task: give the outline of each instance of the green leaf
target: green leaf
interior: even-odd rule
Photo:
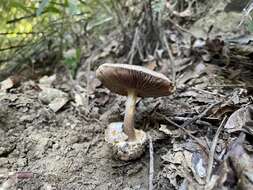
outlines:
[[[77,66],[77,61],[75,57],[69,57],[71,58],[66,58],[64,59],[64,63],[67,65],[70,70],[72,75],[73,75],[75,70]]]
[[[76,51],[76,61],[79,61],[81,58],[81,48],[77,48]]]
[[[17,2],[15,1],[11,1],[10,4],[10,6],[22,9],[23,10],[28,13],[32,13],[31,10],[28,9],[24,4],[24,3]]]
[[[55,13],[60,14],[63,12],[57,8],[53,6],[48,6],[50,7],[45,8],[45,12]]]
[[[40,16],[46,6],[48,5],[49,1],[50,0],[42,0],[42,1],[39,6],[39,7],[36,11],[36,16]]]
[[[64,0],[64,4],[63,5],[64,7],[68,7],[68,0]]]

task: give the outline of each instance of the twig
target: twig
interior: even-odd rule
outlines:
[[[6,22],[6,24],[10,24],[18,22],[22,20],[31,18],[36,16],[36,14],[32,14],[24,16],[17,18],[15,18]]]
[[[127,36],[126,32],[126,28],[123,21],[124,17],[124,15],[123,15],[121,10],[120,9],[117,5],[117,3],[120,3],[117,1],[111,0],[112,6],[112,7],[115,11],[117,18],[119,24],[121,28],[121,32],[122,32],[124,36]]]
[[[87,73],[86,78],[86,94],[85,99],[79,88],[76,87],[74,82],[73,78],[71,78],[72,80],[71,81],[75,91],[73,92],[75,92],[79,95],[81,99],[81,103],[83,104],[85,109],[85,113],[88,114],[90,109],[89,99],[90,91],[90,76],[89,78],[90,74],[91,68],[90,69],[92,62],[93,64],[94,58],[94,56],[96,52],[95,53],[93,52],[88,59],[86,59],[85,63],[83,64],[87,66],[86,69]],[[80,87],[80,84],[79,85]]]
[[[232,88],[236,88],[245,87],[245,85],[243,84],[226,84],[222,85],[210,85],[206,87],[222,87],[220,88],[226,87],[224,88],[228,87],[227,88],[229,87]]]
[[[191,32],[181,26],[174,22],[171,18],[167,17],[167,18],[169,21],[170,22],[177,28],[181,31],[185,33],[190,34],[192,36],[194,36]]]
[[[222,103],[220,102],[216,102],[218,103],[215,103],[209,106],[205,111],[198,115],[194,117],[190,120],[185,121],[181,126],[174,122],[172,120],[165,116],[161,114],[157,113],[158,114],[165,119],[165,120],[173,125],[178,128],[182,130],[189,136],[196,141],[207,155],[210,153],[207,150],[206,146],[197,138],[193,135],[186,129],[184,128],[187,126],[200,119],[206,115],[212,108],[218,104]]]
[[[135,31],[135,33],[131,48],[128,55],[129,59],[127,60],[129,60],[129,64],[132,65],[133,63],[133,59],[136,53],[136,49],[139,39],[139,31],[138,26]]]
[[[166,37],[164,33],[163,38],[163,40],[165,44],[171,63],[172,73],[172,80],[173,84],[175,84],[176,78],[176,69],[175,60],[171,50],[171,46],[169,45]]]
[[[185,117],[176,116],[172,117],[168,117],[173,121],[176,121],[183,122],[193,119],[190,117]],[[211,124],[209,122],[200,120],[198,120],[197,119],[196,124],[201,125],[211,126]]]
[[[243,10],[243,15],[242,19],[239,24],[238,27],[238,28],[245,22],[246,18],[249,18],[251,21],[252,19],[250,15],[251,11],[252,13],[253,7],[253,1],[250,1]]]
[[[182,127],[184,124],[181,126],[174,122],[170,119],[169,118],[158,113],[159,115],[163,116],[166,121],[170,123],[174,126],[182,130],[183,131],[189,136],[196,141],[207,155],[208,155],[208,151],[207,151],[206,147],[200,140],[190,133],[190,131]]]
[[[12,49],[22,48],[31,44],[23,44],[25,45],[21,45],[11,46],[0,49],[0,51],[6,51]]]
[[[33,14],[23,16],[21,17],[15,18],[11,20],[9,20],[5,23],[8,24],[12,24],[18,22],[19,22],[25,19],[29,19],[37,16],[36,15],[35,13],[31,13]],[[43,11],[41,14],[41,15],[46,13],[50,11]],[[57,3],[58,4],[56,5],[61,5],[63,7],[66,5],[62,4]],[[49,3],[56,4],[56,3],[55,3],[51,2]]]
[[[209,157],[207,171],[206,182],[206,186],[210,180],[211,175],[212,171],[212,169],[214,158],[215,149],[217,144],[219,135],[222,130],[224,125],[225,125],[225,121],[227,120],[227,116],[225,116],[222,121],[217,131],[216,132],[216,133],[213,140],[212,145],[209,152]]]
[[[205,90],[194,87],[191,88],[196,91],[197,91],[208,94],[222,97],[226,97],[226,96],[216,93]]]
[[[44,35],[44,33],[42,32],[1,32],[0,35],[9,35],[13,34],[18,35],[27,35],[31,34],[32,35],[42,35],[40,34]]]
[[[181,127],[184,128],[189,125],[202,118],[205,116],[206,116],[206,115],[212,108],[221,103],[221,101],[220,101],[218,102],[217,102],[213,104],[212,104],[208,107],[207,107],[205,111],[204,111],[200,114],[194,117],[190,120],[187,121],[183,123]]]
[[[150,157],[149,172],[149,190],[153,190],[153,183],[154,167],[154,158],[153,154],[154,156],[153,147],[152,138],[149,134],[148,136],[149,140],[149,151]]]
[[[95,28],[105,24],[106,23],[108,23],[113,20],[113,17],[108,17],[110,18],[107,18],[99,22],[97,22],[93,24],[89,25],[88,23],[86,30],[89,31],[93,30]]]

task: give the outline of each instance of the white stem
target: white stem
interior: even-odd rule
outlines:
[[[126,107],[124,121],[124,133],[128,136],[128,140],[131,141],[135,140],[136,136],[135,135],[134,126],[134,122],[135,106],[137,98],[135,91],[131,90],[128,93],[128,97],[126,103]]]

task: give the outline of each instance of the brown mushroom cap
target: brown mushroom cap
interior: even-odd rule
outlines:
[[[137,96],[142,97],[156,97],[167,96],[172,93],[174,88],[171,81],[167,77],[160,73],[151,70],[141,66],[132,65],[124,64],[113,64],[107,63],[100,65],[96,72],[97,78],[101,80],[101,81],[109,90],[118,94],[127,96],[129,90],[134,90]]]

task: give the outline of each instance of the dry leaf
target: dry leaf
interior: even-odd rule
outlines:
[[[165,125],[161,125],[160,129],[159,127],[159,131],[160,131],[166,134],[167,135],[171,136],[169,137],[174,137],[174,138],[182,136],[183,132],[181,131],[183,130],[177,129],[172,130],[166,127],[168,126]]]
[[[229,118],[224,128],[229,132],[231,133],[232,132],[243,130],[245,130],[252,135],[253,135],[253,127],[252,123],[253,119],[253,105],[248,105],[248,106],[240,108],[240,109],[235,111]]]

